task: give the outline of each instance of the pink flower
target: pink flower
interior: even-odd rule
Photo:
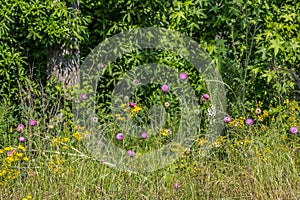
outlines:
[[[98,145],[102,145],[104,143],[100,140],[98,141],[97,142]]]
[[[181,72],[183,73],[180,73],[179,78],[182,80],[186,80],[188,76],[185,72]]]
[[[163,92],[167,92],[169,88],[168,87],[167,85],[162,85],[161,89],[162,89]]]
[[[25,127],[24,124],[19,124],[17,127],[17,132],[19,132],[19,133],[23,131],[24,127]]]
[[[173,186],[174,189],[178,189],[182,186],[180,184],[176,182]]]
[[[99,69],[103,69],[104,68],[104,64],[103,63],[99,63],[98,66]]]
[[[32,119],[29,120],[29,125],[32,126],[36,126],[37,123],[36,120]]]
[[[134,85],[138,85],[139,83],[138,79],[134,79],[133,81]]]
[[[97,123],[98,122],[98,118],[97,117],[93,117],[92,120],[93,122]]]
[[[141,138],[146,139],[148,136],[148,134],[144,132],[141,134]]]
[[[227,115],[224,119],[224,122],[229,123],[231,120],[232,119],[228,116]]]
[[[293,134],[298,134],[298,128],[294,126],[293,125],[290,129],[290,133]]]
[[[249,118],[246,120],[246,124],[251,125],[253,125],[254,122],[253,119]]]
[[[7,152],[6,155],[7,156],[11,156],[14,152],[15,151],[11,151],[11,150]]]
[[[134,107],[135,105],[135,103],[134,102],[130,102],[129,105],[130,107]]]
[[[135,152],[132,150],[128,150],[127,153],[130,157],[134,157],[135,156]]]
[[[22,142],[26,141],[25,140],[25,138],[21,136],[20,138],[19,136],[19,141]]]
[[[87,95],[86,94],[82,94],[81,93],[80,98],[82,101],[87,99]]]
[[[116,135],[116,139],[120,141],[124,139],[124,134],[123,133],[119,133]]]
[[[207,101],[208,99],[209,101],[210,96],[207,94],[203,94],[202,97],[202,99]]]

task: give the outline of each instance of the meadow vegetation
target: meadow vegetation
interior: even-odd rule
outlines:
[[[0,112],[0,199],[205,199],[300,199],[300,107],[299,103],[300,77],[300,34],[300,3],[292,0],[281,1],[261,0],[254,1],[242,0],[231,1],[199,0],[192,1],[146,0],[141,1],[127,0],[98,1],[84,0],[80,2],[80,9],[74,18],[68,1],[37,0],[27,1],[20,0],[16,1],[4,0],[0,7]],[[80,44],[82,62],[96,45],[111,36],[124,31],[143,27],[161,27],[179,32],[192,38],[201,45],[210,56],[221,76],[226,89],[227,109],[222,119],[224,130],[214,141],[207,141],[205,134],[210,122],[213,110],[210,100],[212,96],[206,85],[206,79],[189,63],[172,52],[152,49],[140,50],[126,54],[103,68],[103,73],[97,88],[96,103],[96,115],[89,120],[106,132],[105,137],[114,144],[126,150],[129,157],[138,157],[154,149],[168,144],[175,135],[180,118],[180,102],[176,96],[164,86],[155,84],[139,87],[127,103],[119,105],[126,115],[111,113],[111,99],[114,87],[126,71],[147,63],[156,63],[165,65],[178,71],[179,80],[186,81],[193,88],[201,106],[197,112],[201,119],[193,145],[189,148],[174,145],[171,151],[183,153],[181,157],[167,167],[146,173],[133,173],[121,171],[107,165],[105,158],[97,159],[86,147],[84,141],[91,133],[90,129],[74,122],[73,100],[84,102],[88,97],[88,91],[78,85],[66,87],[56,81],[55,77],[47,78],[47,48],[54,44],[65,44],[69,39],[68,35],[73,35]],[[153,136],[149,133],[141,132],[139,137],[133,137],[123,132],[116,120],[130,119],[141,126],[149,123],[149,108],[155,104],[160,104],[166,111],[166,124]],[[103,141],[99,140],[97,145],[101,146]],[[137,85],[139,80],[132,79]],[[205,147],[209,148],[204,155]]]

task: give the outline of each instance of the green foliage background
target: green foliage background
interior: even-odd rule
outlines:
[[[82,62],[90,51],[106,38],[123,31],[141,27],[162,27],[178,31],[191,37],[202,45],[215,61],[222,74],[223,80],[228,86],[228,97],[232,106],[238,110],[245,110],[247,105],[267,100],[272,104],[279,104],[282,100],[287,98],[299,100],[299,73],[300,69],[299,54],[299,46],[300,3],[292,0],[283,1],[261,0],[252,1],[248,0],[237,0],[233,1],[221,0],[193,0],[184,1],[152,0],[114,0],[108,1],[84,0],[80,1],[80,10],[76,12],[71,7],[73,1],[33,0],[26,1],[18,0],[3,0],[0,6],[0,79],[1,86],[0,93],[1,97],[18,102],[17,92],[19,88],[30,82],[34,93],[39,82],[46,86],[47,68],[46,64],[47,54],[47,48],[57,44],[62,45],[70,43],[70,37],[80,40],[81,58]],[[147,57],[154,52],[133,52],[111,65],[107,71],[106,78],[99,86],[99,99],[103,102],[107,102],[114,84],[128,69],[147,62],[152,59]],[[158,62],[170,64],[180,70],[185,70],[189,72],[191,77],[200,77],[191,70],[192,66],[187,66],[180,60],[173,58],[166,52],[155,53],[159,58]],[[201,80],[197,83],[193,83],[196,89],[201,84]],[[202,92],[205,86],[201,87],[198,92]]]

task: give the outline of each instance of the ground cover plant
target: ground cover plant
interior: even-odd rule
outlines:
[[[300,199],[300,116],[299,93],[300,79],[299,44],[300,4],[295,1],[248,0],[226,1],[166,1],[158,0],[146,1],[123,0],[101,1],[86,0],[78,1],[59,1],[47,0],[15,1],[3,0],[0,6],[0,96],[0,199],[228,199]],[[88,126],[76,122],[73,110],[76,102],[86,103],[86,110],[90,107],[88,100],[91,89],[75,83],[80,80],[70,78],[67,72],[77,73],[78,66],[98,44],[110,37],[123,31],[132,30],[144,27],[161,27],[179,32],[190,37],[202,46],[211,58],[216,71],[220,72],[226,93],[227,109],[222,115],[221,122],[225,127],[215,140],[210,141],[206,139],[207,127],[214,123],[215,112],[212,101],[215,94],[209,90],[205,77],[183,58],[170,51],[155,49],[142,49],[127,53],[107,65],[99,64],[102,73],[95,92],[95,116],[91,117]],[[199,118],[193,144],[188,148],[172,141],[178,133],[182,110],[180,97],[175,95],[166,84],[139,85],[140,79],[128,76],[129,83],[137,86],[126,103],[117,106],[123,113],[113,113],[111,108],[113,92],[118,82],[128,71],[149,63],[156,63],[166,66],[175,71],[179,83],[189,83],[195,94],[200,107],[193,111]],[[95,144],[99,148],[108,141],[125,150],[129,159],[141,157],[147,153],[171,143],[170,153],[181,153],[180,157],[166,167],[148,172],[137,173],[121,171],[109,166],[108,157],[99,158],[86,148],[85,140],[92,135],[92,128],[95,124],[105,132],[106,140],[98,139]],[[134,137],[125,132],[120,123],[128,119],[141,126],[149,124],[153,118],[164,119],[166,123],[156,128],[156,132],[141,131]],[[165,111],[163,115],[150,109],[156,103]]]

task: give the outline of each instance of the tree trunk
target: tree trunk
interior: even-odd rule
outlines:
[[[67,45],[56,44],[48,48],[47,68],[48,70],[48,79],[55,75],[57,81],[62,83],[64,87],[73,86],[80,83],[80,74],[79,70],[80,62],[80,54],[79,45],[76,38],[72,38],[72,35],[70,39],[66,44]],[[79,0],[74,0],[72,7],[75,11],[79,9]]]
[[[64,87],[70,86],[74,86],[75,84],[79,84],[80,79],[79,68],[79,46],[71,47],[75,45],[74,44],[72,45],[64,45],[66,46],[59,45],[55,45],[48,48],[48,74],[48,78],[51,78],[51,76],[55,76],[57,81],[62,83]]]

